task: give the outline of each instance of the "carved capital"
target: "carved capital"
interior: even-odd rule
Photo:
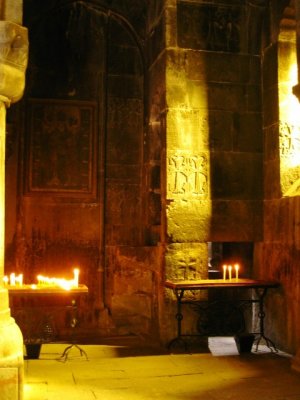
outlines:
[[[28,59],[28,33],[27,29],[19,25],[9,21],[0,21],[0,96],[2,96],[9,99],[12,103],[17,101],[22,97],[25,86],[25,75]]]

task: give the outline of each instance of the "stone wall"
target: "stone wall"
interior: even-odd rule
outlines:
[[[280,284],[280,289],[270,292],[267,299],[266,326],[266,334],[272,337],[279,348],[294,354],[299,346],[299,234],[299,162],[291,162],[299,157],[299,148],[296,143],[299,139],[297,117],[299,113],[299,105],[292,93],[293,87],[296,83],[291,81],[291,68],[296,62],[295,10],[289,6],[285,8],[281,6],[272,8],[273,24],[271,41],[264,50],[263,65],[264,131],[264,229],[263,242],[255,245],[254,270],[255,276],[260,278],[277,280]],[[280,24],[275,24],[276,19]]]
[[[37,273],[67,275],[75,262],[81,265],[81,282],[89,285],[89,296],[83,304],[79,334],[87,340],[116,335],[150,336],[165,342],[176,334],[175,301],[172,293],[164,288],[164,279],[195,279],[208,277],[208,242],[226,243],[230,254],[245,255],[244,275],[278,279],[283,283],[282,289],[272,295],[268,304],[267,332],[277,330],[273,340],[286,349],[295,350],[298,334],[294,317],[298,309],[297,286],[293,287],[293,279],[297,277],[299,172],[297,168],[290,173],[283,170],[280,156],[289,128],[279,119],[278,54],[288,49],[287,43],[278,50],[279,23],[286,1],[267,9],[267,1],[218,1],[158,0],[150,2],[112,1],[46,1],[25,1],[24,14],[30,35],[30,52],[26,92],[22,104],[9,115],[9,126],[17,136],[8,163],[9,171],[14,177],[7,193],[8,219],[6,251],[6,271],[24,272],[31,281]],[[195,319],[188,317],[186,330],[195,332]],[[58,130],[65,117],[65,131],[51,136],[54,125]],[[62,318],[61,335],[69,335]],[[252,271],[252,254],[253,242],[255,246],[254,271]],[[286,329],[281,329],[280,321],[286,317]],[[293,198],[282,198],[282,190]]]
[[[146,13],[143,1],[137,4],[101,1],[92,5],[87,2],[63,0],[59,2],[24,2],[24,19],[30,33],[30,53],[26,94],[21,106],[10,113],[10,122],[20,142],[20,152],[11,154],[11,161],[17,159],[20,167],[17,171],[12,161],[8,173],[15,175],[17,184],[8,193],[9,222],[13,225],[7,230],[6,272],[24,272],[25,282],[35,282],[37,274],[69,277],[75,264],[80,267],[80,281],[89,287],[89,295],[80,302],[79,323],[76,332],[80,340],[95,341],[108,336],[153,336],[154,329],[158,333],[158,295],[161,276],[160,272],[161,260],[160,250],[147,245],[152,243],[147,226],[153,217],[154,225],[160,226],[160,210],[155,199],[148,212],[148,193],[143,186],[146,182],[144,166],[145,88],[145,56],[143,46]],[[55,328],[55,341],[72,335],[69,324],[69,310],[61,310]],[[57,315],[62,305],[59,300],[52,311]],[[152,185],[158,185],[153,171]],[[11,208],[16,204],[16,212]]]

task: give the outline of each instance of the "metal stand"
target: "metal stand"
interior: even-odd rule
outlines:
[[[259,332],[253,333],[258,336],[255,340],[256,347],[256,351],[258,351],[258,346],[263,338],[268,348],[273,352],[278,352],[278,351],[273,341],[269,338],[265,336],[264,327],[264,320],[265,316],[264,305],[264,300],[267,293],[268,287],[263,287],[261,288],[254,288],[256,293],[257,298],[255,299],[252,298],[247,300],[237,300],[237,302],[241,307],[247,304],[251,305],[252,304],[257,303],[259,307],[258,317],[259,321]],[[184,304],[192,304],[189,301],[185,302],[182,301],[184,294],[185,288],[175,288],[174,291],[177,301],[177,312],[175,316],[177,321],[177,336],[170,341],[167,347],[170,350],[174,345],[180,346],[184,346],[184,350],[187,351],[188,347],[188,343],[184,339],[183,337],[188,336],[188,337],[197,336],[209,336],[209,331],[203,333],[199,335],[188,335],[182,334],[182,319],[183,321],[182,306]],[[242,321],[244,321],[241,315],[240,315],[237,321],[239,322],[239,330],[235,333],[240,333],[242,325],[243,327]],[[232,308],[232,314],[235,313],[241,314],[242,313],[239,306]],[[201,315],[202,308],[198,307]],[[224,332],[224,334],[228,335],[228,333]],[[195,302],[195,306],[198,304]],[[232,331],[231,334],[235,334]],[[208,311],[210,310],[208,306]]]
[[[76,301],[72,299],[72,314],[70,324],[71,329],[72,327],[72,335],[73,341],[72,339],[72,344],[66,347],[64,351],[60,357],[60,360],[66,362],[68,358],[69,353],[73,347],[77,348],[80,352],[80,356],[85,356],[85,357],[88,362],[88,357],[86,352],[78,345],[75,343],[74,334],[74,330],[79,322],[77,316],[77,308]]]
[[[183,316],[181,309],[182,307],[182,299],[184,294],[184,290],[176,290],[175,293],[177,300],[177,312],[175,318],[176,316],[177,322],[177,337],[170,341],[167,347],[170,351],[171,347],[176,343],[180,343],[184,345],[184,348],[186,352],[187,350],[187,342],[182,338],[181,327]]]
[[[261,340],[264,339],[267,346],[271,351],[278,352],[278,351],[273,341],[269,338],[265,336],[264,329],[264,320],[265,316],[264,305],[264,299],[266,295],[267,291],[267,287],[262,290],[256,289],[256,292],[258,299],[257,301],[259,305],[259,310],[258,314],[260,330],[258,334],[259,336],[257,340],[256,338],[256,352],[258,351],[258,347]]]

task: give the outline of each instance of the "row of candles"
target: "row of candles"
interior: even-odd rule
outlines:
[[[231,265],[225,265],[227,264],[223,265],[223,280],[226,280],[227,278],[227,271],[228,273],[228,279],[231,280],[233,279],[233,271],[235,272],[235,276],[234,278],[237,280],[239,277],[239,264],[235,264],[234,267]]]
[[[41,275],[37,275],[37,285],[34,284],[30,287],[35,288],[36,286],[41,287],[60,287],[66,290],[71,290],[71,289],[79,286],[79,269],[75,268],[73,271],[73,278],[71,279],[60,278],[52,277],[48,277]],[[23,274],[16,275],[13,271],[9,276],[3,276],[3,282],[4,286],[21,287],[23,286]]]

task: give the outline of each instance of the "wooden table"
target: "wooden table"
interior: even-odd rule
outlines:
[[[4,288],[8,288],[9,295],[14,296],[23,296],[21,295],[30,296],[36,296],[40,295],[42,296],[65,295],[67,296],[75,294],[81,294],[88,293],[88,286],[81,284],[77,287],[73,287],[69,290],[64,289],[58,286],[31,285],[25,284],[27,285],[21,285],[11,286],[9,285]]]
[[[72,330],[72,344],[66,348],[61,357],[65,360],[67,359],[69,350],[74,346],[77,347],[81,354],[87,356],[85,352],[75,342],[74,337],[74,329],[78,325],[77,304],[79,298],[88,293],[88,286],[79,283],[78,287],[73,287],[68,290],[58,286],[36,285],[6,286],[9,292],[10,306],[12,313],[23,334],[25,345],[36,343],[42,344],[53,340],[53,333],[52,320],[55,319],[53,315],[58,302],[60,310],[61,307],[70,309],[70,319],[69,323]],[[52,311],[46,315],[42,310],[50,306]]]
[[[185,292],[190,290],[195,291],[217,289],[215,290],[223,289],[227,290],[242,289],[254,289],[255,298],[252,297],[242,301],[249,303],[257,303],[259,307],[258,317],[259,319],[259,332],[255,333],[258,337],[256,343],[256,351],[261,340],[264,339],[268,347],[272,350],[277,351],[276,347],[272,340],[265,336],[264,327],[264,320],[265,316],[264,305],[264,300],[267,293],[268,289],[279,287],[279,283],[275,281],[248,279],[233,279],[229,280],[217,279],[205,279],[207,280],[179,281],[172,281],[168,280],[165,282],[165,286],[174,291],[177,301],[177,312],[175,316],[177,323],[177,337],[172,340],[167,347],[171,348],[177,341],[183,343],[186,349],[187,345],[183,338],[185,336],[192,336],[182,334],[182,322],[183,318],[182,309],[182,305],[186,303],[192,304],[194,301],[184,300]]]

